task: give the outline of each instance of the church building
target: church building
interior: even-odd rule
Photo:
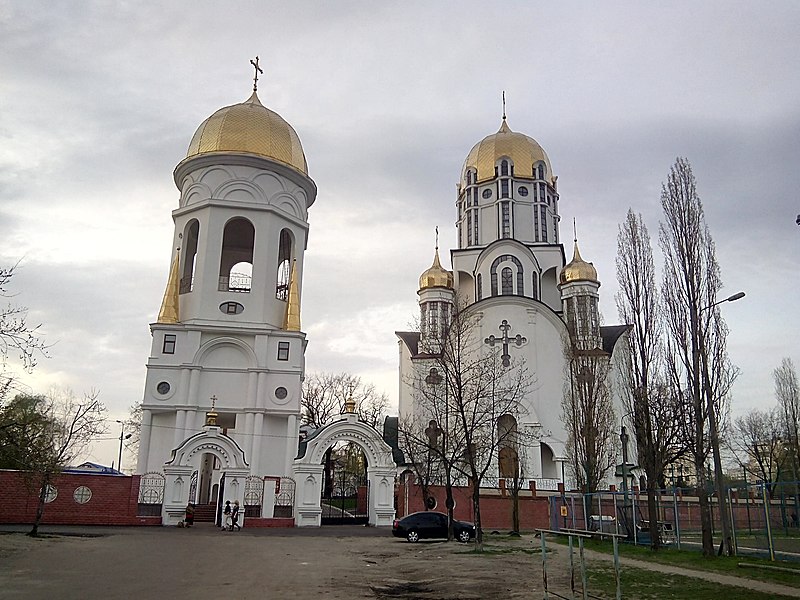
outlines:
[[[500,347],[505,365],[514,360],[525,365],[533,381],[521,403],[520,422],[510,415],[498,419],[497,427],[524,431],[534,445],[518,458],[524,478],[534,480],[539,489],[554,489],[563,481],[569,490],[573,484],[567,449],[567,432],[562,417],[562,400],[569,377],[564,345],[569,333],[581,340],[580,346],[595,350],[610,361],[625,326],[601,327],[598,307],[600,283],[595,267],[581,258],[576,239],[568,264],[560,235],[558,179],[544,149],[532,137],[511,130],[504,114],[499,130],[477,143],[467,154],[457,188],[456,206],[457,247],[451,251],[452,272],[442,267],[437,246],[432,265],[419,279],[419,332],[397,332],[400,349],[400,380],[399,409],[401,421],[416,418],[421,409],[415,382],[435,364],[430,357],[441,349],[439,343],[456,308],[471,318],[481,350]],[[485,480],[487,484],[507,477],[500,457],[495,457],[496,466]]]
[[[300,447],[301,385],[305,370],[306,337],[300,325],[304,256],[308,240],[308,212],[318,195],[297,133],[281,116],[263,105],[257,93],[259,66],[256,57],[253,91],[246,101],[217,110],[199,125],[173,175],[179,194],[178,207],[171,212],[174,225],[170,274],[157,321],[151,324],[152,344],[146,368],[137,473],[142,474],[139,503],[152,505],[167,526],[182,522],[188,503],[203,507],[219,520],[224,500],[241,505],[241,514],[262,519],[283,519],[286,525],[317,526],[321,523],[322,457],[331,444],[352,441],[358,443],[369,458],[368,473],[369,496],[363,500],[366,523],[390,526],[394,516],[393,493],[395,467],[391,448],[351,410],[326,427],[320,429]]]

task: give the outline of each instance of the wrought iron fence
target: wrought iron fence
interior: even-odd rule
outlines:
[[[141,475],[140,482],[138,504],[138,510],[137,512],[139,516],[157,516],[161,515],[164,495],[165,483],[165,478],[163,474],[155,472],[149,472]]]

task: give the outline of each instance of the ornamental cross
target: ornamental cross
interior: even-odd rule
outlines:
[[[263,75],[263,70],[259,66],[259,58],[257,55],[253,61],[251,58],[250,62],[253,66],[255,70],[254,79],[254,84],[253,91],[256,92],[257,90],[257,85],[258,77],[259,73]]]
[[[212,395],[210,398],[210,399],[212,402],[211,410],[214,411],[215,409],[215,404],[217,400],[217,399],[216,395]]]
[[[491,347],[492,347],[497,343],[502,343],[502,353],[501,357],[503,366],[506,367],[510,366],[509,344],[512,343],[519,347],[521,347],[527,340],[525,337],[519,334],[513,337],[509,337],[509,332],[512,328],[507,320],[503,319],[499,327],[503,335],[499,339],[492,334],[483,341]]]
[[[438,448],[438,439],[443,432],[435,420],[431,420],[428,427],[425,430],[425,434],[428,439],[429,444],[429,448]]]

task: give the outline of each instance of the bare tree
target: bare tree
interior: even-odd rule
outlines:
[[[344,412],[346,400],[351,399],[355,402],[355,409],[362,420],[377,429],[381,427],[389,405],[388,396],[384,393],[379,393],[371,383],[364,383],[359,376],[344,372],[339,374],[329,373],[314,373],[305,377],[303,384],[301,406],[303,423],[318,428],[331,422]]]
[[[783,466],[787,458],[783,439],[783,429],[778,406],[765,411],[753,410],[734,420],[729,438],[730,447],[738,464],[755,478],[763,481],[766,485],[770,495],[774,494],[774,483],[780,479]]]
[[[610,355],[600,348],[584,349],[573,343],[569,335],[564,342],[567,368],[567,374],[562,402],[562,418],[567,430],[567,451],[578,488],[586,495],[597,491],[614,464],[617,450],[614,428],[615,419],[608,379],[610,368]]]
[[[39,331],[40,325],[31,325],[28,321],[26,307],[9,303],[4,307],[0,307],[0,405],[19,387],[15,385],[15,377],[7,368],[7,362],[10,358],[19,360],[23,370],[30,371],[36,366],[37,358],[47,355],[47,347]],[[8,268],[0,268],[0,297],[10,297],[14,295],[9,291],[10,284],[18,265]]]
[[[126,452],[130,454],[135,461],[137,457],[140,442],[142,414],[142,403],[138,402],[130,405],[128,416],[123,423],[123,430],[129,433],[126,435],[127,441],[125,445]],[[121,471],[121,464],[117,468]]]
[[[778,368],[773,372],[775,387],[775,393],[781,415],[785,441],[785,449],[792,472],[792,477],[795,482],[795,514],[800,514],[800,485],[798,481],[800,477],[800,387],[796,370],[792,358],[785,357]]]
[[[105,432],[105,409],[94,392],[79,400],[69,390],[53,390],[46,396],[17,396],[7,409],[12,408],[14,413],[13,425],[3,429],[3,442],[25,450],[17,454],[16,466],[22,473],[27,486],[38,493],[38,505],[33,525],[29,535],[36,536],[43,516],[47,497],[56,476],[71,462],[86,451],[88,447],[97,437]]]
[[[443,471],[446,485],[448,513],[452,524],[452,485],[454,477],[466,477],[471,487],[473,511],[477,533],[476,543],[479,550],[484,546],[481,525],[480,486],[490,470],[498,468],[498,454],[501,448],[524,446],[526,436],[515,427],[498,427],[500,419],[507,418],[518,424],[525,413],[523,401],[532,386],[532,379],[523,362],[501,356],[500,349],[483,343],[476,317],[463,308],[452,315],[437,346],[439,350],[424,361],[419,362],[412,386],[418,411],[416,428],[407,428],[404,435],[415,440],[417,444],[434,454]],[[444,379],[441,383],[431,384],[431,368]],[[427,418],[428,426],[420,430]],[[442,433],[431,430],[432,425]]]
[[[625,337],[627,366],[622,369],[622,381],[629,413],[632,417],[639,464],[646,474],[648,511],[650,515],[657,515],[657,493],[659,484],[663,481],[665,469],[683,454],[684,449],[678,434],[680,426],[679,418],[680,402],[662,383],[664,320],[658,291],[650,236],[641,216],[629,209],[625,222],[619,226],[616,266],[619,289],[616,299],[619,316],[623,323],[629,324],[630,328]],[[658,549],[661,543],[657,520],[651,517],[649,525],[651,548]]]
[[[705,221],[702,204],[696,190],[696,184],[689,161],[679,157],[671,169],[666,183],[662,187],[661,201],[664,217],[660,227],[660,243],[664,256],[664,273],[662,290],[667,328],[667,371],[674,395],[685,400],[683,420],[686,445],[697,474],[704,556],[714,556],[710,502],[706,487],[705,462],[712,447],[717,474],[722,473],[718,439],[718,421],[727,411],[728,394],[737,372],[728,359],[726,348],[727,329],[717,306],[717,295],[722,286],[714,243]],[[727,550],[732,551],[727,510],[722,510],[723,536]],[[719,498],[721,506],[725,498]]]

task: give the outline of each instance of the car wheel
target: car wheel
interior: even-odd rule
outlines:
[[[408,542],[415,543],[420,539],[418,532],[414,530],[409,530],[406,536]]]
[[[466,543],[470,541],[470,534],[468,530],[461,530],[458,534],[458,540],[463,543]]]

